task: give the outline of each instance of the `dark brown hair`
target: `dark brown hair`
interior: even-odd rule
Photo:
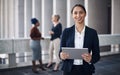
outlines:
[[[84,6],[80,4],[76,4],[75,7],[74,5],[71,11],[72,14],[74,9],[76,7],[81,7],[85,12],[86,14],[86,10]]]

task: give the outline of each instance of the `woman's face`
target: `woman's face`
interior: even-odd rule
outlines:
[[[39,26],[41,24],[38,22],[37,21],[36,26]]]
[[[52,16],[52,22],[57,22],[57,18],[54,16]]]
[[[84,23],[84,20],[86,15],[85,11],[80,7],[78,6],[74,8],[72,14],[73,20],[74,18],[75,23],[79,23],[80,24]]]

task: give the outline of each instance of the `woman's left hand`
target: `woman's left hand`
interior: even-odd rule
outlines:
[[[41,40],[44,40],[43,36],[42,38],[41,36]]]
[[[84,60],[89,63],[90,63],[91,59],[92,59],[92,55],[88,53],[86,53],[82,54],[83,61]]]

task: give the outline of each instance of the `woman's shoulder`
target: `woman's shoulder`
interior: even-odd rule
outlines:
[[[90,31],[95,31],[93,32],[97,31],[93,28],[86,26],[86,29]]]
[[[37,27],[32,26],[34,27],[31,27],[31,30],[33,30]]]
[[[62,27],[62,24],[60,22],[56,25],[59,27]]]
[[[97,33],[97,31],[93,28],[86,26],[86,28],[87,32],[92,33]]]
[[[64,29],[67,31],[73,30],[75,27],[75,25],[72,26]]]
[[[31,32],[35,32],[39,30],[35,27],[31,27]]]
[[[73,31],[74,33],[74,26],[66,28],[63,30],[63,34],[65,35],[68,35],[72,33]]]

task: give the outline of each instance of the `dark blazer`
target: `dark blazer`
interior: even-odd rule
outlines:
[[[96,63],[100,58],[99,43],[97,32],[93,29],[86,26],[85,25],[86,29],[85,27],[85,32],[84,41],[83,48],[88,48],[88,50],[89,54],[92,50],[92,57],[91,64],[87,63],[88,62],[83,61],[83,69],[87,72],[89,72],[92,73],[90,72],[94,73],[95,68],[94,67],[94,63]],[[60,52],[63,50],[61,48],[64,47],[74,47],[74,43],[75,39],[74,40],[75,36],[75,25],[71,26],[73,27],[67,28],[66,28],[63,32],[61,40],[61,46],[59,47],[61,47],[60,50],[59,54],[60,56]],[[68,72],[70,72],[72,68],[73,64],[73,59],[65,59],[67,60],[63,60],[62,66],[62,70]]]
[[[60,37],[62,33],[62,25],[63,24],[59,23],[54,27],[53,25],[51,30],[55,33],[51,35],[51,39],[49,40],[53,40],[57,38],[61,38]]]

